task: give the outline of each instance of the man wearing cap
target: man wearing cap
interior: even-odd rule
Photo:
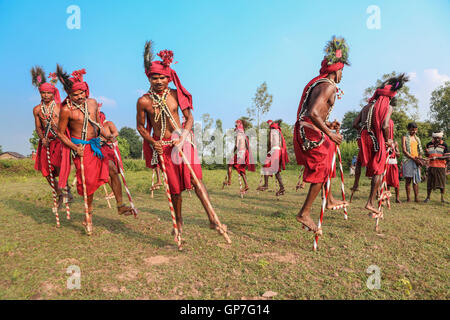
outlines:
[[[303,177],[305,182],[311,183],[307,197],[302,207],[296,217],[296,219],[314,233],[320,230],[310,217],[310,213],[313,202],[325,184],[328,178],[335,176],[335,168],[331,168],[332,159],[338,145],[342,143],[342,135],[336,132],[341,127],[338,121],[329,122],[328,119],[335,102],[336,96],[340,97],[339,90],[335,84],[341,81],[344,64],[348,64],[348,47],[344,39],[334,37],[327,44],[325,48],[325,56],[321,64],[320,75],[311,80],[304,88],[297,112],[297,121],[294,127],[294,148],[297,164],[305,166]],[[338,206],[347,206],[348,203],[334,199],[330,192],[327,199],[327,208],[331,209]]]
[[[426,147],[425,153],[429,160],[428,172],[427,181],[427,198],[423,201],[427,203],[430,199],[431,191],[436,189],[440,189],[441,193],[441,202],[445,202],[444,198],[446,179],[446,167],[448,160],[449,162],[450,155],[447,144],[443,141],[443,132],[436,132],[432,134],[432,141],[427,144]]]

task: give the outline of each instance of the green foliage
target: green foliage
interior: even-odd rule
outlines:
[[[34,129],[32,135],[33,136],[29,139],[30,145],[31,143],[30,149],[34,151],[37,150],[39,141],[39,136],[38,136],[36,131]]]
[[[120,153],[122,158],[125,159],[129,157],[130,155],[130,146],[128,142],[125,138],[118,136],[117,139]]]
[[[447,81],[445,84],[439,87],[432,92],[430,102],[430,111],[431,117],[434,122],[434,126],[433,128],[435,131],[442,130],[447,138],[450,134],[450,123],[449,119],[450,111],[450,81]]]
[[[358,147],[357,143],[354,139],[353,141],[343,141],[340,146],[340,148],[342,160],[343,167],[347,169],[350,165],[353,157],[354,156],[358,154]],[[335,160],[338,161],[338,160],[339,159]]]
[[[145,164],[145,160],[135,159],[123,159],[123,164],[125,172],[130,171],[136,172],[137,171],[144,171],[146,168]]]
[[[3,153],[2,146],[0,144],[0,154]]]
[[[141,158],[142,154],[142,142],[140,137],[136,131],[137,130],[127,127],[123,127],[119,132],[119,136],[122,138],[126,139],[129,145],[130,149],[130,157],[134,159],[138,159]]]
[[[223,132],[223,124],[221,119],[217,119],[215,122],[215,126],[216,130],[220,131],[218,132]]]
[[[268,88],[266,82],[264,82],[258,87],[253,100],[253,108],[247,108],[247,113],[249,118],[256,116],[257,118],[257,128],[261,127],[260,126],[260,120],[263,115],[269,111],[273,101],[273,95],[268,93]]]
[[[18,160],[14,159],[5,159],[0,161],[0,176],[18,176],[16,175],[25,176],[35,176],[41,174],[34,169],[34,161],[30,159],[22,159]]]
[[[295,156],[293,141],[293,125],[290,125],[282,121],[281,126],[281,130],[283,135],[285,139],[286,146],[290,162],[296,163]]]
[[[359,112],[357,111],[349,111],[344,114],[344,117],[341,126],[341,132],[345,140],[348,141],[356,140],[358,134],[357,130],[353,128],[353,123],[354,119],[358,116]]]
[[[396,97],[397,99],[397,105],[393,107],[394,111],[393,114],[400,112],[406,113],[408,117],[416,120],[418,117],[418,100],[414,95],[410,93],[410,89],[406,83],[397,93]],[[365,89],[361,103],[361,107],[367,104],[367,100],[372,96],[377,88],[386,80],[392,77],[400,75],[394,71],[390,73],[382,75],[382,78],[377,80],[375,85]]]

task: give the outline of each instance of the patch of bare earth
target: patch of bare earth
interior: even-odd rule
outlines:
[[[150,265],[158,265],[163,264],[172,263],[176,261],[179,262],[181,258],[182,257],[170,257],[158,255],[156,256],[152,256],[144,259],[145,264]]]
[[[254,254],[250,255],[251,257],[258,258],[266,257],[278,262],[287,263],[291,263],[295,264],[297,261],[297,256],[291,253],[288,253],[284,255],[282,255],[278,253],[262,253],[260,254]]]

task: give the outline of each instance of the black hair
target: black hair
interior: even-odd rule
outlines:
[[[407,128],[408,130],[414,128],[418,128],[416,123],[414,122],[410,122],[412,123],[408,123]]]

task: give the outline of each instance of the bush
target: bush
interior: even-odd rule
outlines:
[[[23,176],[37,175],[40,173],[34,169],[34,161],[31,159],[23,159],[17,160],[9,159],[0,160],[0,175],[8,176],[17,175],[25,175]]]
[[[342,159],[342,164],[344,168],[344,169],[348,169],[350,167],[353,156],[357,156],[358,154],[358,146],[356,141],[343,141],[341,145],[340,146],[341,155]],[[336,159],[337,164],[338,163],[338,159]]]
[[[126,171],[131,171],[135,172],[137,171],[141,171],[145,170],[146,166],[145,165],[145,160],[131,159],[123,159],[123,164],[125,172]]]

